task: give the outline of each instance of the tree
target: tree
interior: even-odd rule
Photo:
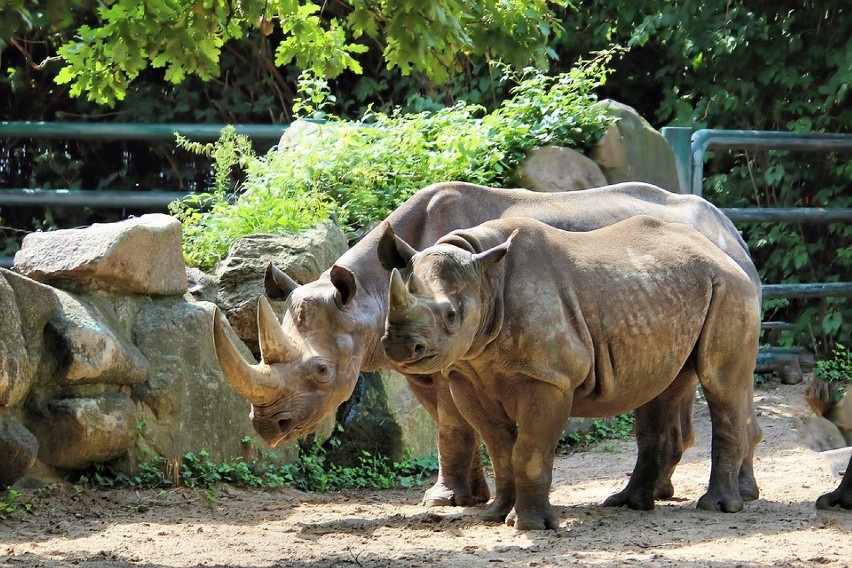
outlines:
[[[255,33],[274,42],[274,64],[280,68],[293,63],[322,77],[335,78],[346,70],[360,75],[363,71],[359,57],[368,51],[379,50],[388,69],[397,69],[403,74],[422,73],[438,85],[460,71],[464,58],[476,56],[499,59],[516,67],[532,64],[541,66],[552,53],[546,45],[559,24],[550,9],[560,3],[553,0],[481,0],[477,2],[458,0],[327,0],[323,1],[289,0],[104,0],[96,3],[89,0],[13,0],[0,11],[0,50],[7,44],[15,45],[32,60],[28,47],[15,36],[23,28],[47,24],[57,29],[71,25],[70,13],[86,12],[85,22],[57,49],[63,65],[55,81],[70,85],[70,93],[108,106],[125,97],[128,84],[148,68],[163,69],[165,79],[176,85],[192,74],[205,80],[219,76],[221,51],[225,44]]]

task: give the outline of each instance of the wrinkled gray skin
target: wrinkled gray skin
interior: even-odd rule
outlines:
[[[839,506],[844,509],[852,510],[852,456],[850,460],[843,477],[838,487],[833,491],[819,497],[816,502],[816,508],[824,510]]]
[[[530,219],[501,219],[451,233],[420,253],[397,238],[397,254],[386,258],[410,272],[407,284],[395,268],[391,274],[384,351],[397,368],[406,373],[440,373],[449,380],[451,394],[461,412],[483,438],[495,467],[496,495],[484,513],[488,520],[505,521],[521,530],[555,528],[559,525],[548,500],[555,448],[570,416],[590,417],[611,416],[649,405],[659,410],[659,398],[680,397],[699,380],[707,399],[713,425],[711,474],[708,492],[697,501],[700,509],[733,512],[743,509],[743,500],[759,496],[752,472],[753,451],[761,436],[754,409],[752,387],[760,330],[760,296],[746,273],[705,237],[684,224],[668,224],[642,215],[587,233],[562,231]],[[637,508],[653,508],[653,492],[673,457],[661,451],[653,432],[649,439],[638,436],[640,458],[627,491]]]
[[[299,286],[274,267],[267,272],[267,293],[271,298],[288,300],[281,324],[261,324],[260,336],[284,347],[267,346],[262,366],[252,367],[239,356],[222,330],[214,334],[218,355],[227,379],[252,403],[252,415],[256,430],[272,445],[308,434],[353,393],[359,373],[389,366],[379,342],[384,330],[389,269],[381,266],[375,250],[394,246],[392,242],[382,241],[383,231],[374,229],[315,281]],[[743,240],[728,219],[716,208],[698,196],[674,194],[645,183],[627,183],[580,191],[542,194],[521,189],[497,189],[456,182],[434,184],[418,191],[386,219],[398,236],[419,249],[430,245],[448,232],[504,216],[532,217],[557,227],[585,232],[641,213],[669,221],[685,222],[698,229],[730,256],[749,274],[759,290],[758,276]],[[458,412],[449,393],[448,384],[432,375],[406,374],[410,386],[438,424],[439,470],[438,482],[425,493],[426,505],[469,505],[486,501],[490,496],[482,472],[477,434]],[[686,388],[683,393],[660,402],[662,408],[680,407],[679,413],[648,412],[648,417],[639,419],[637,429],[659,439],[656,443],[670,449],[671,459],[661,466],[665,470],[655,494],[661,498],[673,494],[669,478],[683,450],[693,442],[692,409],[694,390]],[[642,455],[636,468],[658,467],[644,464]]]

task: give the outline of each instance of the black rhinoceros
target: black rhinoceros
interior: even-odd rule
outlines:
[[[555,448],[570,416],[591,417],[610,416],[635,409],[640,415],[660,411],[659,398],[694,388],[695,377],[702,385],[712,417],[712,461],[709,489],[697,502],[700,509],[734,512],[743,509],[743,500],[759,496],[750,468],[755,447],[762,435],[754,411],[752,388],[761,317],[760,295],[748,275],[706,237],[686,225],[664,223],[646,216],[638,216],[585,234],[560,230],[531,219],[505,218],[451,233],[420,253],[397,237],[395,252],[384,259],[409,271],[407,283],[394,267],[390,282],[386,332],[381,342],[390,361],[404,373],[445,375],[457,407],[483,438],[494,464],[497,494],[486,510],[486,519],[506,521],[520,529],[556,528],[557,522],[548,499]],[[653,434],[638,432],[639,464],[631,479],[631,506],[653,508],[653,490],[670,459]]]
[[[381,266],[375,252],[383,233],[373,229],[315,281],[300,286],[272,266],[267,274],[267,294],[288,300],[281,325],[271,317],[260,319],[260,340],[267,339],[263,365],[251,366],[237,354],[218,320],[215,336],[216,351],[226,378],[252,403],[253,421],[258,432],[272,444],[308,434],[353,393],[359,373],[389,366],[379,343],[384,327],[389,269]],[[429,246],[447,232],[504,216],[533,217],[556,227],[580,231],[595,229],[638,214],[691,224],[734,260],[750,275],[754,288],[759,291],[759,279],[744,242],[731,222],[716,208],[701,197],[675,194],[645,183],[626,183],[580,191],[542,194],[520,189],[498,189],[449,181],[422,188],[387,218],[397,234],[415,247]],[[478,437],[456,409],[444,381],[435,381],[431,375],[405,374],[413,391],[437,422],[440,471],[437,483],[425,493],[426,505],[467,505],[486,501],[490,495],[482,473]],[[673,490],[668,480],[682,452],[692,441],[692,390],[686,388],[682,397],[657,401],[666,412],[651,413],[637,423],[637,430],[666,433],[659,439],[671,456],[664,467],[657,496],[670,496]],[[671,412],[673,405],[681,408],[680,417]],[[656,467],[642,464],[642,455],[636,468]]]

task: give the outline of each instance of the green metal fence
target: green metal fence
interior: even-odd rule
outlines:
[[[116,141],[174,141],[177,133],[189,139],[201,142],[217,140],[225,124],[155,123],[142,124],[138,123],[19,122],[0,122],[0,140],[22,139]],[[117,188],[99,190],[24,188],[14,188],[0,189],[0,208],[22,206],[41,207],[45,206],[84,207],[107,209],[139,209],[153,211],[166,211],[169,203],[185,196],[187,192],[146,188]],[[253,142],[276,144],[288,125],[239,124],[234,126],[237,133],[248,136]],[[0,256],[0,266],[11,267],[14,257]]]

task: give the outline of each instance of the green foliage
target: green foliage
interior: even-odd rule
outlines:
[[[385,457],[362,452],[358,466],[342,467],[326,461],[323,446],[315,444],[292,463],[283,463],[272,453],[251,461],[247,461],[237,458],[220,463],[213,462],[205,450],[185,453],[180,460],[170,460],[173,464],[179,462],[175,474],[170,468],[169,460],[158,457],[140,465],[140,474],[132,476],[112,470],[100,463],[79,478],[77,482],[103,488],[123,487],[144,488],[170,487],[176,484],[207,491],[209,500],[216,499],[216,487],[221,484],[231,484],[246,487],[271,489],[285,487],[294,487],[301,490],[323,492],[360,489],[389,489],[422,485],[437,471],[437,460],[435,456],[416,458],[407,457],[402,462],[393,463]]]
[[[838,386],[835,396],[838,401],[846,394],[852,382],[852,352],[842,344],[836,343],[832,352],[831,357],[816,361],[815,368],[815,373],[822,381],[830,383],[836,383]]]
[[[6,491],[0,491],[0,518],[11,515],[15,515],[20,516],[32,512],[34,503],[24,496],[21,492],[11,489],[6,489]]]
[[[295,115],[323,123],[301,123],[291,128],[284,143],[261,157],[253,154],[241,138],[226,130],[216,145],[202,146],[179,141],[184,147],[213,156],[218,166],[214,192],[192,197],[172,210],[183,222],[185,256],[188,264],[208,268],[225,255],[231,242],[253,232],[284,232],[298,230],[332,214],[355,239],[373,222],[384,218],[417,189],[439,180],[459,180],[494,186],[512,185],[511,174],[527,150],[542,143],[585,148],[597,140],[611,120],[601,110],[591,108],[596,99],[594,89],[604,82],[611,52],[605,52],[590,61],[583,61],[569,72],[551,78],[528,68],[518,77],[507,70],[502,81],[515,83],[510,98],[490,114],[481,106],[461,102],[436,111],[411,114],[368,111],[359,121],[347,121],[326,112],[333,99],[326,81],[307,76],[301,81],[301,96],[294,105]],[[229,190],[234,189],[227,174],[235,164],[241,166],[245,177],[236,188],[240,198],[231,206]]]
[[[129,84],[149,69],[164,69],[164,80],[177,85],[193,74],[205,80],[219,77],[222,52],[226,45],[245,36],[262,43],[274,38],[274,65],[285,66],[292,63],[330,79],[346,72],[361,74],[363,69],[359,56],[375,51],[390,69],[397,69],[404,75],[419,72],[440,84],[461,71],[468,57],[502,58],[518,68],[533,63],[542,66],[553,53],[545,44],[561,24],[552,16],[550,0],[486,0],[475,3],[461,3],[453,0],[378,2],[355,0],[330,6],[327,2],[284,0],[205,0],[201,2],[181,2],[174,0],[146,0],[142,2],[102,1],[57,51],[64,64],[55,80],[60,84],[69,84],[71,96],[85,95],[94,102],[111,105],[126,98]],[[17,0],[0,12],[0,42],[14,36],[16,20],[30,21],[34,15],[48,14],[48,23],[63,27],[75,25],[68,16],[41,9],[38,4]],[[63,4],[78,11],[91,10],[92,3],[68,0]],[[61,4],[53,0],[50,8]]]
[[[560,451],[571,451],[585,448],[597,443],[610,440],[623,440],[628,438],[632,435],[635,423],[635,417],[633,411],[606,419],[596,419],[592,420],[593,428],[587,433],[571,432],[561,440],[558,447]]]

